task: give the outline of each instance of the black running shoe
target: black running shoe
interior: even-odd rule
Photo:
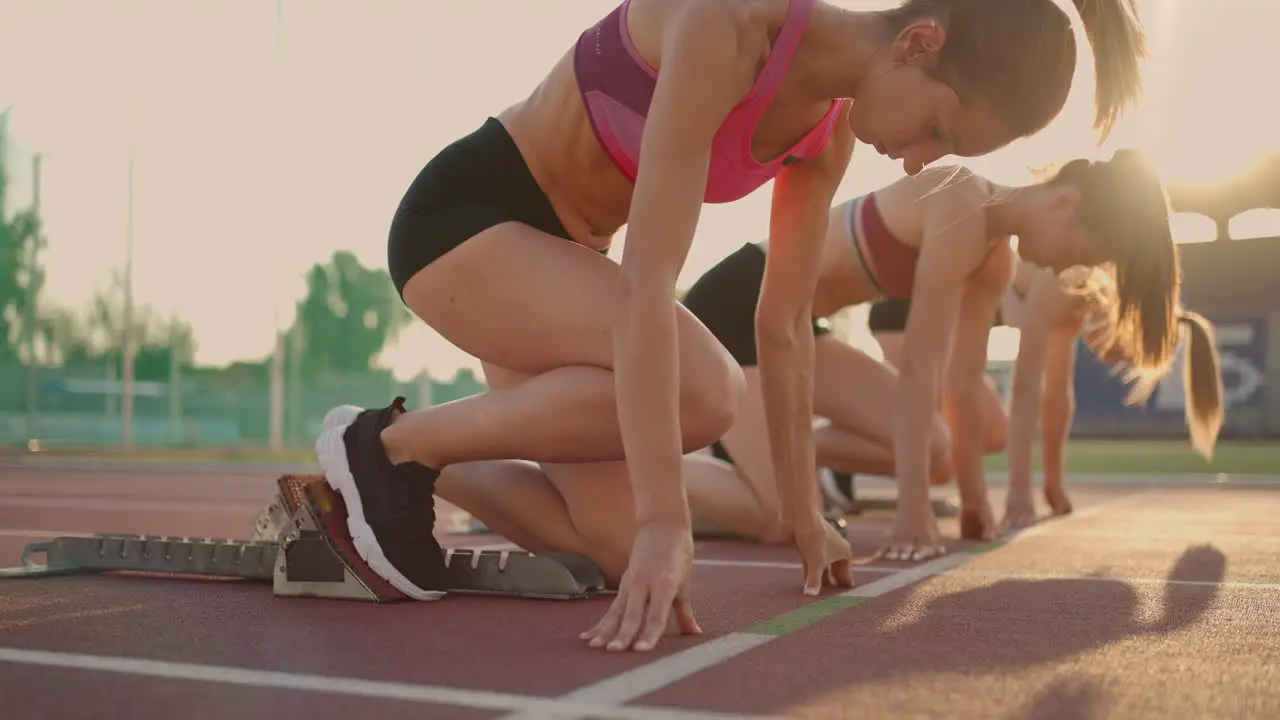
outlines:
[[[316,443],[318,460],[330,486],[341,494],[348,510],[347,525],[356,550],[373,571],[408,597],[418,600],[431,600],[441,598],[447,585],[443,551],[434,536],[434,486],[440,471],[412,462],[395,465],[391,463],[382,444],[380,433],[405,411],[403,397],[398,397],[387,408],[364,410],[351,406],[336,407],[325,417],[325,429]]]

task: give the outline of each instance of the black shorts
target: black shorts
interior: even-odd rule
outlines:
[[[900,333],[905,331],[911,305],[911,300],[907,298],[889,298],[872,304],[868,317],[868,328],[873,333]],[[1001,310],[997,308],[992,327],[997,327],[1005,324],[1002,317]]]
[[[755,317],[766,265],[766,254],[763,248],[754,243],[748,243],[702,275],[687,293],[683,301],[684,306],[707,327],[743,368],[758,365],[755,329]],[[814,319],[813,326],[814,335],[829,333],[830,329],[825,321]]]
[[[881,333],[904,332],[910,308],[910,298],[889,298],[872,304],[868,316],[868,329],[874,333]]]
[[[405,285],[416,273],[481,231],[506,222],[519,222],[554,236],[572,240],[545,194],[533,176],[517,146],[501,122],[491,116],[479,129],[444,148],[419,172],[400,202],[391,224],[388,245],[388,270],[398,291],[402,296]]]

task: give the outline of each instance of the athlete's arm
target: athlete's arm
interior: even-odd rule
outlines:
[[[682,478],[676,310],[676,280],[688,254],[703,202],[713,137],[732,107],[742,99],[751,86],[756,59],[740,52],[740,24],[710,3],[692,3],[663,29],[662,67],[648,115],[621,265],[622,281],[616,302],[614,340],[616,388],[621,435],[635,498],[637,521],[642,525],[657,523],[687,529],[691,522]]]
[[[1044,383],[1044,404],[1042,430],[1042,470],[1047,488],[1062,485],[1065,466],[1065,447],[1074,419],[1075,406],[1074,389],[1074,372],[1077,349],[1077,341],[1081,323],[1069,323],[1054,328],[1049,337]]]
[[[1066,293],[1053,273],[1041,268],[1026,278],[1026,296],[1019,348],[1012,385],[1009,451],[1011,492],[1023,492],[1029,498],[1032,472],[1032,450],[1038,430],[1044,440],[1042,462],[1046,478],[1053,472],[1051,466],[1060,462],[1066,427],[1070,425],[1070,368],[1074,367],[1074,342],[1081,325],[1078,313],[1084,301]],[[1050,441],[1050,435],[1057,435],[1058,441]]]
[[[945,385],[944,405],[951,430],[951,456],[962,503],[968,509],[987,508],[984,462],[986,439],[986,406],[987,388],[985,382],[990,330],[1005,287],[1012,271],[1006,259],[993,258],[987,261],[997,267],[978,271],[991,277],[978,279],[966,283],[958,314],[954,346]]]
[[[822,154],[784,170],[774,182],[767,260],[756,319],[759,365],[772,461],[785,525],[793,530],[812,529],[823,522],[817,505],[815,455],[812,420],[814,344],[812,309],[833,198],[846,170],[855,144],[845,116],[847,106]]]
[[[1042,383],[1051,332],[1042,313],[1036,313],[1036,306],[1029,297],[1023,304],[1022,320],[1019,326],[1020,338],[1012,381],[1009,420],[1009,440],[1008,447],[1010,492],[1030,503],[1032,467],[1032,450],[1036,433],[1040,425],[1040,414],[1042,402]]]
[[[899,508],[893,542],[898,549],[924,542],[932,514],[928,496],[931,428],[937,410],[967,279],[982,263],[989,246],[984,207],[990,197],[985,183],[970,172],[940,170],[915,177],[924,194],[917,203],[923,214],[923,237],[914,282],[912,309],[905,328],[899,378],[893,448],[895,466],[899,484]]]

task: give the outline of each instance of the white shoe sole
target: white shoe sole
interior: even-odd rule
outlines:
[[[824,495],[829,503],[838,509],[846,512],[851,511],[853,506],[848,497],[843,494],[836,482],[835,473],[829,468],[823,467],[818,469],[818,479]]]
[[[255,531],[251,540],[277,542],[290,525],[292,518],[286,514],[277,494],[258,512],[254,522]],[[363,409],[352,405],[337,406],[329,411],[324,418],[321,432],[323,433],[338,427],[349,425]]]
[[[343,435],[362,409],[348,405],[334,408],[326,414],[322,432],[315,445],[318,461],[329,485],[342,496],[348,511],[347,526],[357,552],[374,572],[411,599],[425,601],[440,599],[447,594],[442,591],[427,591],[416,586],[394,567],[387,559],[364,515],[360,496],[350,469]]]

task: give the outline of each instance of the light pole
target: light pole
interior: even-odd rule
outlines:
[[[134,160],[131,153],[128,166],[128,209],[126,235],[126,253],[124,273],[124,298],[123,363],[122,424],[123,444],[126,450],[133,448],[134,382],[134,307],[132,281],[133,267],[134,201]]]
[[[283,450],[284,440],[284,358],[286,347],[285,338],[280,326],[280,298],[277,290],[274,305],[274,345],[269,367],[270,371],[269,388],[269,446],[272,451],[279,452]],[[281,59],[280,36],[282,24],[283,0],[276,0],[275,49],[275,74],[276,92],[272,94],[276,101],[273,146],[276,152],[274,167],[276,177],[275,188],[278,192],[282,186],[278,145],[281,138],[281,121],[279,83],[282,63]]]

